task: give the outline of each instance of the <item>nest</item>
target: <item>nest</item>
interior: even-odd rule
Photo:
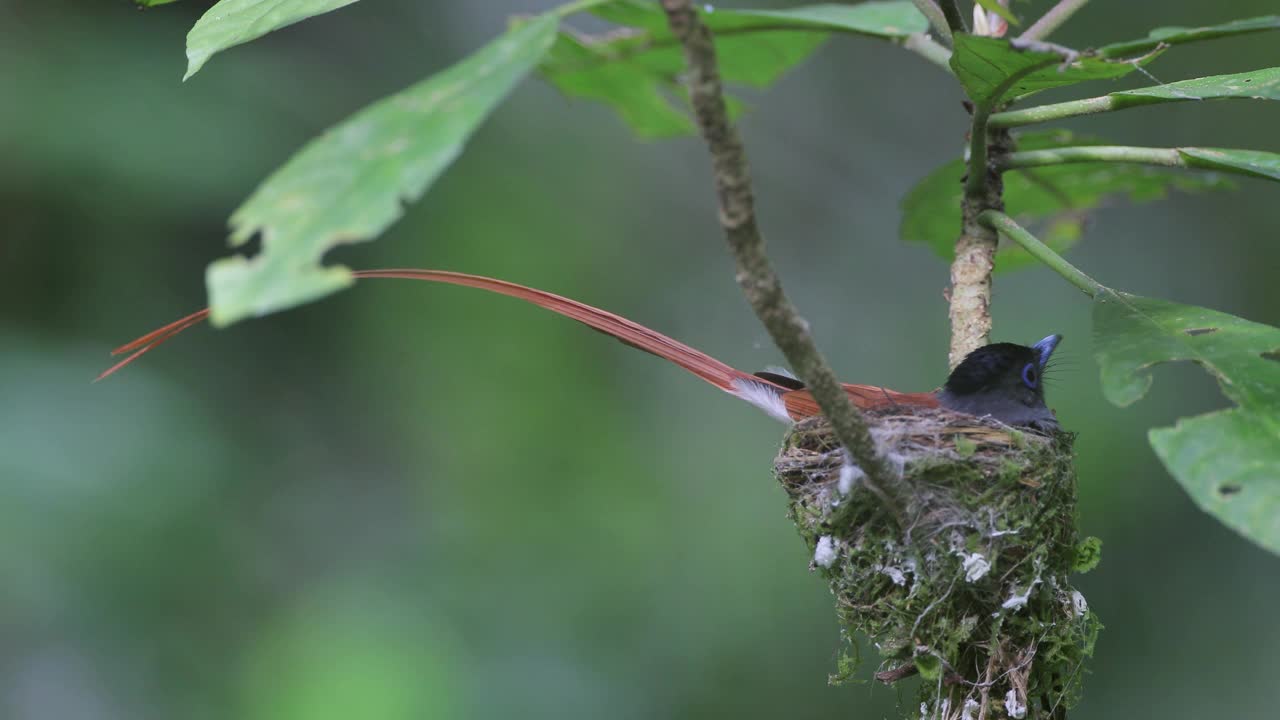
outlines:
[[[1100,544],[1094,537],[1080,542],[1076,528],[1076,484],[1069,433],[1040,434],[941,410],[893,410],[867,415],[881,453],[897,471],[890,488],[897,510],[889,513],[882,495],[871,492],[857,467],[848,466],[829,426],[820,417],[799,423],[789,433],[775,462],[775,474],[789,495],[792,518],[813,555],[812,567],[828,579],[848,646],[831,681],[849,680],[859,664],[854,632],[867,636],[883,659],[875,678],[891,684],[920,675],[920,707],[910,706],[908,716],[952,720],[1061,717],[1079,697],[1084,661],[1091,654],[1101,624],[1068,580],[1073,571],[1088,571],[1098,562]]]

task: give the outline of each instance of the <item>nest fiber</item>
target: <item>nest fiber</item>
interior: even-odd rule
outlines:
[[[867,636],[882,659],[876,678],[890,684],[919,675],[920,699],[908,708],[908,717],[947,720],[1061,718],[1078,698],[1086,661],[1101,627],[1084,598],[1068,581],[1072,571],[1088,571],[1099,559],[1098,540],[1079,541],[1076,528],[1076,482],[1069,433],[1041,434],[943,410],[906,412],[895,410],[867,416],[881,453],[898,472],[881,494],[872,492],[860,470],[848,463],[823,418],[809,419],[792,427],[775,462],[775,474],[789,495],[791,516],[813,555],[813,567],[828,579],[849,646],[832,681],[848,680],[857,668],[856,632]]]

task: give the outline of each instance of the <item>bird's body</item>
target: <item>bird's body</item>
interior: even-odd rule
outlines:
[[[816,402],[800,381],[778,372],[745,373],[676,340],[618,315],[548,292],[492,278],[449,271],[394,269],[353,272],[358,279],[407,279],[467,286],[518,298],[584,324],[629,345],[672,362],[709,383],[756,406],[778,420],[791,422],[822,414]],[[903,393],[872,385],[844,384],[845,391],[856,406],[865,410],[892,407],[944,408],[976,415],[989,415],[1010,424],[1056,427],[1056,419],[1045,405],[1039,377],[1060,336],[1053,335],[1032,347],[1002,343],[980,347],[955,369],[944,386],[936,392]],[[116,349],[113,354],[129,353],[128,357],[98,376],[102,379],[183,330],[204,320],[209,312],[203,309]]]

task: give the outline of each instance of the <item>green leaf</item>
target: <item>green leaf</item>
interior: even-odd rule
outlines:
[[[178,0],[134,0],[135,4],[141,7],[154,7],[172,3]]]
[[[1280,67],[1276,67],[1240,73],[1219,75],[1196,78],[1150,87],[1114,92],[1108,95],[1116,100],[1113,104],[1114,110],[1155,103],[1230,98],[1280,100]]]
[[[357,0],[222,0],[207,10],[187,34],[188,67],[184,80],[194,75],[214,53],[251,41],[268,33],[316,15],[322,14],[351,4]]]
[[[1004,173],[1004,196],[1007,212],[1057,253],[1063,253],[1082,238],[1090,210],[1125,198],[1134,203],[1162,199],[1170,189],[1191,192],[1230,188],[1232,183],[1214,174],[1200,175],[1138,165],[1111,163],[1083,163],[1014,170]],[[904,199],[900,238],[907,242],[923,243],[948,262],[954,257],[954,244],[961,228],[961,202],[964,190],[960,181],[967,169],[961,160],[955,160],[934,171],[914,188]],[[1102,144],[1098,139],[1078,137],[1065,130],[1025,133],[1017,137],[1018,150],[1040,150],[1058,147]],[[1036,260],[1016,243],[1002,243],[996,255],[995,272],[1004,272],[1034,265]]]
[[[726,34],[752,30],[796,28],[803,28],[868,35],[891,39],[928,31],[928,21],[910,1],[872,1],[854,5],[836,4],[824,4],[780,10],[750,10],[728,11],[718,9],[702,16],[714,33]]]
[[[568,32],[561,32],[546,59],[539,67],[540,74],[565,95],[599,101],[613,108],[638,136],[653,138],[668,137],[692,133],[695,128],[689,116],[676,102],[680,92],[674,73],[658,72],[618,57],[619,47],[610,47],[631,43],[620,39],[609,42],[595,42]]]
[[[551,13],[515,27],[464,60],[403,91],[374,103],[314,140],[271,175],[231,217],[231,245],[242,245],[258,232],[262,237],[262,252],[250,259],[231,257],[214,261],[207,270],[212,322],[220,326],[320,298],[352,283],[346,268],[319,266],[324,253],[338,244],[372,240],[401,216],[403,203],[416,200],[460,153],[466,141],[492,110],[541,59],[555,39],[558,19]]]
[[[1119,406],[1129,405],[1145,395],[1151,385],[1150,367],[1162,362],[1192,360],[1217,380],[1222,393],[1237,407],[1177,421],[1175,427],[1151,429],[1148,438],[1162,462],[1200,507],[1255,543],[1280,554],[1280,329],[1204,308],[1106,290],[1095,298],[1093,314],[1095,355],[1101,367],[1102,388],[1108,399]]]
[[[601,36],[585,36],[567,30],[561,33],[546,61],[539,68],[541,75],[567,95],[600,101],[612,107],[642,137],[662,137],[693,132],[694,126],[688,115],[679,76],[685,71],[683,52],[667,26],[666,17],[657,3],[639,0],[615,0],[590,9],[592,13],[620,27]],[[928,23],[911,2],[867,2],[857,5],[820,5],[775,11],[740,11],[718,8],[700,15],[715,35],[720,71],[725,83],[765,88],[816,50],[833,31],[894,39],[927,30]]]
[[[1075,559],[1072,568],[1075,572],[1088,573],[1100,563],[1103,543],[1101,539],[1094,536],[1088,536],[1079,542],[1076,547]]]
[[[1148,52],[1162,45],[1169,46],[1199,41],[1280,29],[1280,16],[1273,15],[1233,21],[1217,25],[1193,28],[1179,27],[1165,27],[1156,29],[1150,32],[1147,38],[1136,40],[1109,44],[1099,48],[1099,54],[1103,57],[1111,58]]]
[[[941,678],[942,670],[942,665],[941,661],[937,656],[929,655],[916,655],[913,660],[916,667],[922,679],[927,682],[936,682]]]
[[[1189,166],[1206,169],[1227,170],[1272,180],[1280,180],[1280,154],[1262,151],[1210,148],[1184,147],[1177,150]]]
[[[998,0],[976,0],[979,5],[988,11],[996,14],[1002,18],[1012,26],[1020,26],[1020,22],[1016,16],[1007,8],[999,4]]]
[[[1057,53],[1015,49],[1009,40],[958,33],[954,37],[955,45],[950,64],[971,100],[980,107],[994,107],[1005,101],[1050,88],[1070,85],[1091,80],[1114,79],[1128,74],[1155,57],[1154,53],[1142,57],[1119,61],[1084,55],[1065,63],[1063,57]]]

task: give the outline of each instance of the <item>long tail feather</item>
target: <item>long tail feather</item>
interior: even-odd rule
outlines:
[[[482,289],[520,299],[582,323],[636,348],[673,362],[706,381],[728,392],[736,392],[736,382],[745,379],[760,380],[658,332],[609,312],[548,292],[488,277],[445,271],[405,269],[358,271],[353,274],[359,278],[393,278],[432,281]]]
[[[755,375],[747,374],[667,336],[614,314],[555,294],[492,278],[448,271],[408,269],[354,271],[353,276],[362,279],[403,279],[436,282],[471,287],[517,298],[577,321],[631,346],[672,362],[711,384],[758,407],[771,416],[786,422],[820,414],[820,409],[808,391],[797,381],[775,381],[766,373]],[[181,332],[207,319],[209,312],[206,308],[155,330],[115,349],[112,355],[129,354],[99,375],[95,382],[110,376]],[[931,393],[901,393],[874,386],[847,384],[843,387],[855,404],[864,408],[889,407],[895,405],[936,407],[938,402]]]
[[[496,279],[456,272],[412,269],[358,270],[352,274],[359,279],[403,279],[436,282],[477,288],[523,300],[584,324],[636,348],[668,360],[721,389],[739,395],[745,382],[781,391],[775,383],[751,376],[667,336],[609,312],[551,293]],[[98,376],[97,381],[108,377],[182,331],[205,320],[209,311],[205,309],[157,329],[115,349],[112,355],[131,353]]]
[[[203,321],[209,315],[209,310],[205,308],[164,326],[115,349],[110,353],[114,356],[126,353],[130,353],[127,357],[121,360],[95,378],[94,382],[101,381],[131,363],[139,357],[184,330]]]

